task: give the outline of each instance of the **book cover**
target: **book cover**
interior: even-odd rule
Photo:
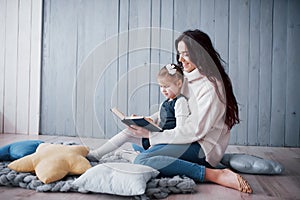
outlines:
[[[120,111],[116,108],[112,108],[111,111],[125,124],[129,126],[131,125],[135,125],[146,128],[148,130],[152,132],[159,132],[163,130],[157,125],[149,119],[143,116],[126,116]]]

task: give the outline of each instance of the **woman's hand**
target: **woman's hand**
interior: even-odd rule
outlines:
[[[135,135],[141,137],[145,138],[149,138],[149,133],[150,131],[142,127],[134,125],[130,125],[132,126],[128,126],[127,129]]]

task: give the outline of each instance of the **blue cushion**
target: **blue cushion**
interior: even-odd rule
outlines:
[[[44,142],[40,140],[24,140],[26,141],[21,141],[9,144],[0,148],[0,160],[5,160],[10,161],[18,159],[31,154],[35,152],[37,147],[40,146],[38,145]]]
[[[10,160],[10,153],[9,148],[10,150],[10,145],[7,145],[0,148],[0,160]]]

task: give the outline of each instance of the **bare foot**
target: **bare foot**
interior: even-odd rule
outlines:
[[[249,194],[253,192],[251,187],[249,184],[243,177],[236,173],[228,169],[219,170],[217,169],[207,169],[206,174],[206,180],[209,181],[219,184],[223,186],[231,188],[239,191],[245,193],[249,193]]]
[[[251,193],[253,192],[251,187],[247,181],[241,176],[239,174],[235,173],[232,171],[228,169],[223,169],[221,173],[220,174],[220,180],[223,179],[222,183],[225,183],[224,186],[238,190],[241,192],[247,193]]]

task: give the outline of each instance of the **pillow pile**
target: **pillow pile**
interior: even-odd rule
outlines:
[[[55,144],[43,143],[38,146],[35,153],[31,154],[19,159],[12,162],[8,165],[9,168],[18,172],[35,172],[38,178],[44,183],[50,183],[59,180],[63,178],[68,174],[76,175],[80,175],[84,173],[88,169],[91,167],[90,162],[85,158],[89,151],[88,147],[77,145],[71,146],[67,145]]]
[[[141,195],[145,193],[147,183],[151,178],[155,178],[159,173],[158,171],[150,167],[142,165],[129,163],[103,163],[91,168],[73,182],[73,186],[78,187],[78,190],[83,192],[88,191],[98,193],[103,193],[120,195],[125,196]]]
[[[11,161],[16,160],[23,157],[31,154],[35,152],[37,148],[43,141],[39,140],[24,140],[26,141],[21,141],[12,143],[7,145],[0,148],[0,160],[5,161]]]

